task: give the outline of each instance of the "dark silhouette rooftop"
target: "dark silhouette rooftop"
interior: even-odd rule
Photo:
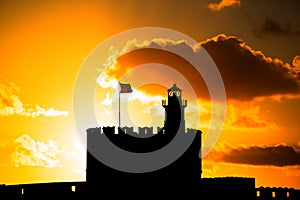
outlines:
[[[31,199],[50,199],[75,198],[79,199],[110,198],[117,197],[139,199],[144,197],[157,198],[178,198],[178,195],[184,195],[188,198],[200,198],[205,197],[210,199],[253,200],[255,199],[260,200],[293,200],[300,199],[300,190],[296,190],[292,188],[273,188],[265,187],[255,188],[255,178],[235,177],[201,178],[202,169],[201,148],[201,131],[194,129],[185,127],[185,123],[184,110],[187,106],[187,100],[182,100],[182,90],[175,84],[167,90],[168,100],[162,100],[162,105],[165,109],[165,114],[164,127],[158,127],[156,131],[153,131],[153,127],[139,127],[136,133],[132,127],[96,127],[87,129],[87,159],[86,182],[39,183],[35,184],[5,185],[0,186],[0,199]],[[105,153],[100,143],[103,139],[108,139],[110,143],[125,151],[142,154],[156,151],[170,144],[179,135],[181,139],[190,139],[191,143],[178,159],[163,167],[153,171],[138,173],[118,170],[100,161],[98,157]],[[163,160],[156,159],[155,162],[163,162]]]

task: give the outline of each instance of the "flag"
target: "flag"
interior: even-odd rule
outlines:
[[[121,90],[120,89],[120,93],[131,93],[132,91],[131,85],[129,84],[124,84],[119,82]]]

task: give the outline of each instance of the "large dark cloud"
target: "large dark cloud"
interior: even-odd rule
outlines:
[[[238,38],[233,36],[229,37],[225,35],[220,35],[212,39],[202,42],[202,46],[206,49],[218,67],[220,71],[225,84],[226,93],[229,98],[238,99],[251,99],[256,97],[276,95],[294,94],[298,94],[299,90],[299,86],[296,72],[289,65],[284,63],[279,59],[266,58],[262,52],[252,50],[245,42]]]
[[[199,43],[209,54],[217,66],[221,74],[225,87],[227,97],[231,99],[246,100],[250,100],[256,97],[262,97],[276,95],[291,95],[299,93],[299,80],[298,71],[293,67],[279,59],[267,58],[262,52],[253,50],[242,40],[236,37],[221,34],[211,39]],[[160,63],[172,67],[188,79],[199,97],[209,98],[207,89],[203,80],[189,62],[183,58],[173,53],[170,53],[169,50],[174,50],[178,52],[186,51],[192,57],[201,56],[199,48],[189,46],[183,42],[151,41],[146,48],[139,46],[119,57],[118,61],[121,66],[121,71],[127,72],[126,66],[136,66],[147,63]]]
[[[245,148],[233,148],[228,152],[216,153],[219,154],[219,159],[224,162],[234,163],[241,164],[260,165],[283,166],[287,166],[300,165],[300,155],[299,146],[295,147],[284,145],[279,145],[277,146],[252,146]]]
[[[291,23],[287,22],[288,23],[281,23],[273,19],[269,18],[267,18],[262,24],[254,28],[253,31],[254,35],[260,38],[267,35],[280,36],[300,36],[300,31],[293,30]]]

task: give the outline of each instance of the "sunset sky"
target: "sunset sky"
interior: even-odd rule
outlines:
[[[146,27],[160,27],[175,30],[192,38],[207,51],[217,66],[223,79],[227,98],[225,123],[219,138],[213,150],[203,158],[203,177],[237,176],[256,178],[256,186],[292,187],[300,189],[300,84],[300,2],[295,0],[196,0],[176,1],[172,0],[76,1],[61,0],[47,1],[37,1],[5,0],[0,2],[0,128],[0,184],[12,184],[63,181],[85,181],[86,151],[77,133],[73,113],[73,93],[78,73],[90,54],[102,42],[119,33],[130,29]],[[129,98],[128,115],[124,115],[122,124],[136,126],[162,126],[164,114],[160,101],[166,96],[166,89],[176,82],[183,90],[183,97],[189,101],[186,111],[187,126],[203,130],[203,140],[207,135],[211,113],[211,106],[209,94],[203,80],[194,78],[194,74],[185,67],[182,60],[156,51],[136,51],[130,54],[130,48],[116,43],[114,47],[102,50],[106,52],[95,66],[108,64],[101,61],[115,61],[110,63],[104,77],[100,77],[99,68],[95,67],[94,73],[91,79],[98,85],[95,94],[95,109],[99,125],[111,125],[115,121],[117,108],[116,93],[114,89],[119,80],[130,83],[135,91],[132,95],[126,94],[122,95],[122,102]],[[166,35],[165,39],[160,38],[141,44],[133,42],[136,38],[127,39],[131,48],[139,48],[153,45],[176,49],[183,48],[189,50],[197,55],[197,51],[186,43],[172,40]],[[146,79],[152,84],[142,85]],[[199,115],[194,111],[198,105]],[[157,64],[147,64],[154,60]],[[133,67],[138,65],[143,65],[137,69]]]

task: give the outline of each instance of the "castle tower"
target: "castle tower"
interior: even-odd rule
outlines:
[[[133,133],[139,134],[145,134],[145,131],[134,132],[130,135],[119,126],[116,133],[114,127],[97,127],[87,129],[87,169],[86,178],[89,194],[97,195],[101,189],[101,194],[106,194],[113,195],[122,193],[131,197],[140,193],[132,192],[132,190],[147,193],[147,197],[152,194],[155,199],[158,195],[174,193],[179,194],[198,194],[200,185],[201,173],[201,158],[198,156],[201,148],[201,131],[199,130],[188,128],[185,131],[185,125],[184,110],[187,105],[187,101],[182,99],[182,90],[175,85],[167,90],[168,94],[167,99],[162,101],[162,105],[165,109],[165,122],[164,127],[151,137],[134,137]],[[181,155],[172,162],[165,166],[153,171],[139,173],[131,172],[124,172],[113,168],[99,161],[95,155],[102,155],[104,151],[99,141],[107,140],[114,145],[123,150],[142,155],[153,152],[153,155],[163,155],[158,151],[164,148],[170,148],[171,145],[176,145],[176,149],[173,149],[169,156],[177,151],[181,145],[188,145],[185,151],[181,152]],[[119,193],[110,193],[110,188],[117,188]],[[159,157],[152,162],[162,162],[163,157]],[[132,185],[127,183],[129,181],[137,184]],[[127,127],[126,130],[134,130]],[[184,141],[183,143],[178,141]]]
[[[173,84],[173,86],[167,90],[168,94],[168,100],[162,100],[162,105],[165,109],[165,126],[164,124],[165,133],[170,133],[185,132],[185,127],[184,110],[187,105],[187,100],[183,100],[182,97],[182,90],[175,85],[177,84]]]

